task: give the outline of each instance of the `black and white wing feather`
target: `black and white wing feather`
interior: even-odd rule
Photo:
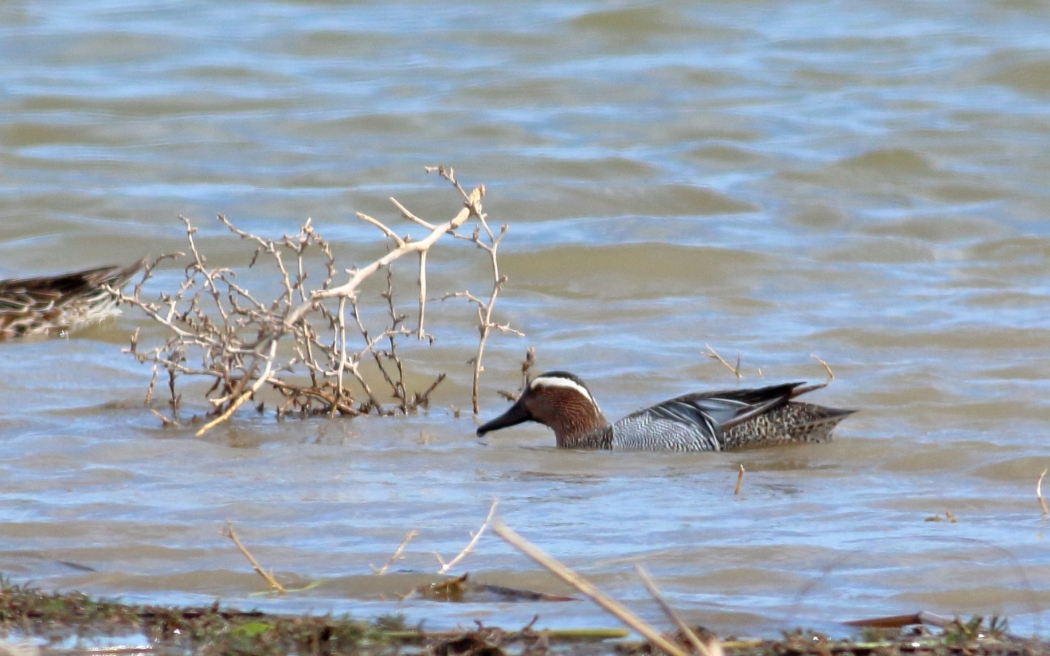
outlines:
[[[795,389],[804,383],[797,382],[758,388],[720,391],[690,394],[675,398],[634,413],[617,422],[613,427],[613,448],[639,450],[719,451],[725,447],[725,430],[766,413],[785,404],[797,393]]]

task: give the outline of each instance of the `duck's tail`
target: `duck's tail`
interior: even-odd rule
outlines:
[[[789,402],[730,429],[726,434],[726,449],[734,449],[778,444],[823,442],[831,439],[832,432],[840,421],[857,411],[850,409],[840,409],[799,402]]]

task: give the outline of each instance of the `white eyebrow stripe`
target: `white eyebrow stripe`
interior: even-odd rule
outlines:
[[[591,401],[592,404],[596,404],[587,389],[581,385],[569,379],[555,376],[551,377],[541,377],[534,379],[530,385],[530,389],[535,389],[538,387],[560,387],[575,390]]]

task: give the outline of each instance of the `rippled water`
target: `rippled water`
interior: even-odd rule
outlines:
[[[465,544],[497,497],[507,523],[654,620],[660,617],[632,573],[642,562],[688,618],[724,633],[769,634],[797,623],[842,633],[837,620],[911,612],[1008,614],[1017,632],[1047,632],[1050,576],[1034,481],[1050,463],[1045,373],[1050,360],[1050,231],[1043,216],[1050,204],[1050,3],[1043,1],[884,3],[754,1],[735,3],[336,3],[322,2],[6,2],[0,14],[0,276],[56,272],[184,248],[178,213],[195,218],[213,262],[237,267],[244,283],[268,284],[246,266],[251,253],[209,219],[220,211],[244,227],[276,237],[311,216],[348,267],[382,251],[377,233],[352,218],[358,210],[398,222],[385,198],[392,195],[435,222],[453,216],[457,198],[422,166],[452,164],[466,184],[486,183],[489,216],[510,226],[500,254],[509,280],[497,313],[528,337],[496,336],[487,350],[483,418],[506,407],[494,390],[515,388],[523,350],[535,344],[541,369],[569,369],[586,379],[610,418],[685,391],[737,385],[731,373],[702,354],[707,343],[731,360],[742,353],[743,385],[825,377],[811,353],[829,361],[838,378],[813,400],[863,410],[843,423],[835,443],[712,455],[558,453],[547,430],[528,426],[476,440],[473,419],[450,410],[469,406],[470,309],[453,303],[433,309],[438,342],[405,353],[421,376],[449,371],[430,412],[409,418],[282,422],[246,414],[202,439],[166,429],[140,405],[150,372],[119,352],[135,327],[160,335],[135,313],[61,340],[0,344],[0,571],[21,582],[149,601],[207,603],[214,599],[275,610],[375,614],[399,610],[434,627],[481,619],[513,626],[540,614],[540,627],[613,624],[588,602],[441,604],[398,597]],[[483,581],[555,592],[565,590],[498,539],[487,535],[460,568]],[[485,286],[484,260],[468,245],[450,243],[434,254],[433,291]],[[291,585],[324,584],[280,599],[253,596],[262,583],[218,530],[229,517],[263,563]],[[393,576],[372,577],[411,528],[420,532]],[[740,496],[732,495],[739,464],[748,469]],[[173,286],[180,272],[170,267],[159,278]]]

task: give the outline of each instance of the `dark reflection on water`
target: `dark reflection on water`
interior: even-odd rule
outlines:
[[[429,413],[394,419],[277,421],[250,413],[198,440],[189,429],[163,429],[140,405],[150,373],[119,352],[137,326],[151,340],[160,334],[132,314],[64,340],[0,345],[0,569],[16,579],[151,602],[209,603],[215,598],[271,610],[379,613],[401,610],[435,628],[476,619],[508,625],[594,626],[613,623],[586,602],[441,605],[398,597],[404,575],[372,577],[410,530],[420,531],[397,566],[424,573],[462,549],[496,497],[509,524],[655,621],[660,614],[632,576],[642,562],[688,619],[730,634],[773,634],[793,623],[842,633],[835,620],[911,612],[1007,614],[1016,633],[1035,632],[1050,601],[1046,542],[1034,486],[1047,457],[1050,233],[1045,223],[1050,142],[1050,12],[1035,2],[866,5],[764,0],[733,4],[484,3],[437,7],[412,4],[57,2],[0,8],[0,275],[12,276],[115,262],[184,248],[178,214],[194,217],[211,262],[237,268],[244,284],[266,286],[244,246],[208,218],[221,211],[249,230],[279,236],[310,216],[347,267],[383,252],[374,230],[352,218],[357,210],[398,223],[386,199],[392,194],[423,217],[442,221],[457,212],[456,196],[421,172],[424,164],[451,163],[466,183],[485,182],[490,218],[511,227],[500,252],[509,281],[496,313],[529,337],[495,337],[487,350],[483,418],[506,407],[492,390],[516,388],[524,347],[537,345],[541,369],[567,369],[585,377],[610,419],[689,390],[735,387],[737,379],[703,353],[706,343],[742,362],[743,384],[825,378],[812,353],[830,363],[838,378],[813,401],[856,409],[832,444],[710,455],[565,453],[542,427],[521,427],[479,442],[473,420],[449,409],[468,407],[472,310],[447,304],[433,310],[437,344],[406,349],[408,363],[427,375],[448,370]],[[558,583],[490,535],[462,565],[483,582],[564,594]],[[478,254],[450,245],[432,255],[430,288],[435,294],[487,284]],[[295,588],[320,580],[321,586],[280,599],[255,597],[261,583],[217,530],[229,518],[262,562]],[[401,307],[414,305],[414,280],[405,266]],[[180,275],[174,267],[158,277],[171,287]],[[747,469],[740,494],[733,495],[740,463]]]

